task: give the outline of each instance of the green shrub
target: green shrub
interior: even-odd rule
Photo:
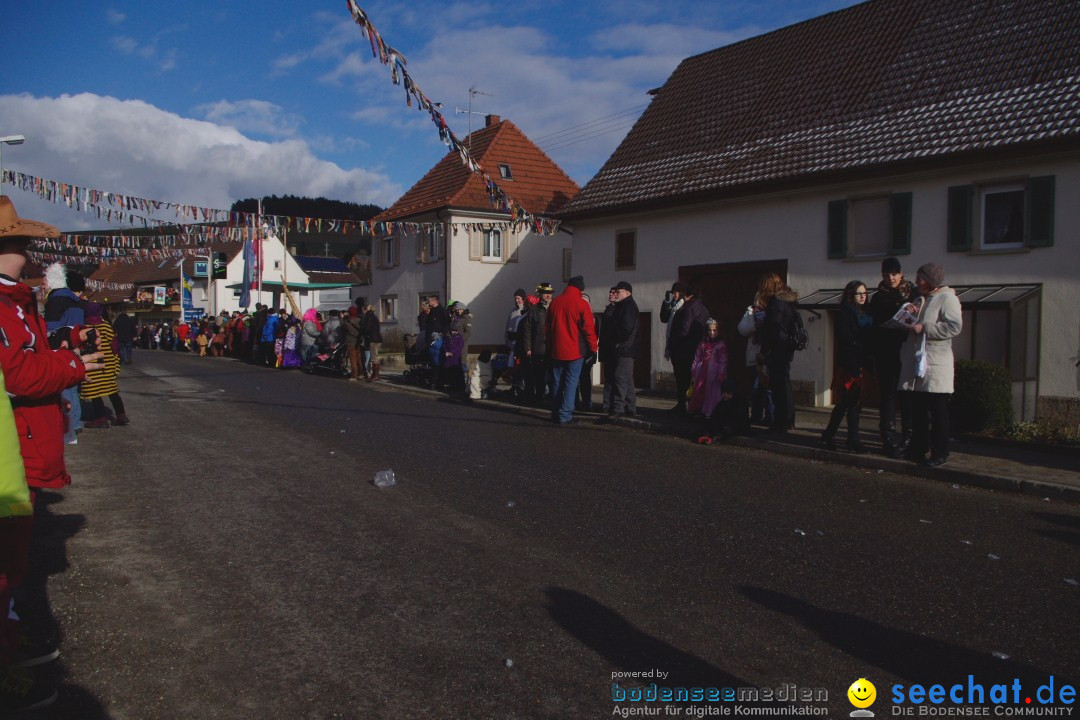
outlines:
[[[956,362],[955,371],[954,393],[951,399],[950,415],[954,429],[963,432],[981,432],[1009,428],[1013,423],[1013,414],[1010,377],[1007,369],[998,365],[981,361],[961,360]]]

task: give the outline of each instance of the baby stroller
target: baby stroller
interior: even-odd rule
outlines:
[[[425,387],[431,387],[433,382],[433,375],[430,360],[429,346],[422,344],[422,338],[416,335],[406,334],[404,338],[405,358],[407,369],[403,371],[402,378],[405,383]]]

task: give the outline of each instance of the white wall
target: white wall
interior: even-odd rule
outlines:
[[[861,279],[873,288],[880,280],[880,257],[856,260],[829,260],[827,256],[827,202],[855,195],[900,192],[913,192],[911,253],[900,258],[907,276],[913,278],[919,265],[934,261],[945,268],[947,284],[1041,283],[1043,287],[1039,394],[1045,396],[1080,397],[1080,372],[1076,367],[1080,346],[1080,197],[1080,154],[1067,154],[1005,164],[971,165],[950,170],[924,173],[745,200],[573,224],[574,273],[584,275],[588,291],[595,300],[619,279],[631,282],[640,309],[657,313],[664,293],[677,278],[679,266],[787,258],[789,262],[789,284],[802,295],[826,288],[841,288],[848,280]],[[946,249],[947,188],[955,185],[1040,175],[1056,176],[1054,247],[998,253],[949,253]],[[830,337],[822,322],[810,322],[811,348],[797,355],[791,374],[796,379],[817,381],[818,390],[825,389],[831,376]],[[614,267],[616,230],[637,229],[636,270],[615,272]],[[670,372],[670,364],[663,360],[663,323],[654,323],[652,367]],[[819,391],[819,403],[828,398]]]
[[[467,304],[474,319],[470,345],[498,345],[503,343],[507,318],[514,306],[513,293],[520,288],[532,293],[540,282],[550,282],[559,293],[564,285],[562,272],[563,250],[571,246],[571,236],[561,232],[554,236],[538,236],[526,229],[517,233],[517,262],[502,263],[469,259],[469,229],[457,224],[457,233],[451,232],[448,242],[448,256],[450,260],[448,298]],[[509,239],[510,229],[504,229],[504,245]],[[455,220],[462,223],[469,220],[458,215]]]

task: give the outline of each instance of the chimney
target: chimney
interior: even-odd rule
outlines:
[[[500,124],[501,120],[500,116],[496,115],[490,115],[490,114],[485,117],[485,127],[491,127]]]

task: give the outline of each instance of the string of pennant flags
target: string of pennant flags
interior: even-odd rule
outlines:
[[[492,204],[496,208],[510,214],[512,222],[524,222],[532,225],[535,233],[539,235],[555,235],[559,229],[559,221],[535,216],[516,202],[487,174],[465,146],[449,128],[437,104],[432,102],[417,85],[406,69],[407,61],[404,55],[385,42],[366,14],[354,0],[346,0],[347,6],[355,22],[368,37],[373,56],[391,69],[391,80],[394,85],[403,85],[407,106],[411,108],[415,98],[419,110],[428,112],[437,129],[441,140],[453,151],[457,152],[463,164],[469,171],[482,177]]]
[[[21,190],[35,194],[48,202],[65,205],[73,210],[93,213],[100,219],[138,225],[158,232],[135,234],[119,231],[111,233],[68,233],[55,240],[40,240],[35,244],[39,249],[92,254],[101,257],[112,257],[130,254],[143,257],[156,257],[145,252],[176,247],[203,247],[211,242],[244,242],[261,220],[265,232],[335,233],[382,237],[414,235],[419,232],[431,231],[435,223],[384,221],[377,222],[258,214],[167,202],[89,188],[11,170],[3,170],[3,181]],[[469,222],[453,223],[454,234],[461,226],[476,231],[494,228],[518,230],[525,226],[538,235],[554,235],[558,230],[558,222],[534,217],[530,221],[516,220],[481,223]],[[138,214],[170,210],[183,222],[170,222]]]

